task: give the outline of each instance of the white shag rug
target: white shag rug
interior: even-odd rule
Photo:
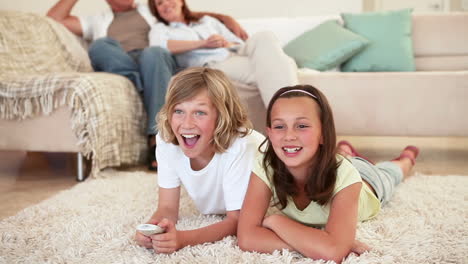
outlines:
[[[156,174],[141,172],[125,172],[109,170],[101,173],[107,178],[101,179],[90,179],[80,184],[34,206],[27,208],[16,215],[0,221],[0,263],[211,263],[325,263],[324,261],[308,259],[295,252],[284,251],[271,254],[261,254],[241,251],[238,247],[236,238],[232,236],[217,242],[185,248],[171,255],[156,254],[151,250],[145,249],[136,245],[133,239],[136,226],[146,221],[156,208],[157,202]],[[468,263],[468,211],[467,204],[468,176],[432,176],[416,175],[400,185],[393,199],[375,219],[359,224],[357,238],[373,247],[373,250],[360,256],[352,254],[342,263]],[[214,223],[221,220],[221,216],[203,216],[199,214],[185,192],[182,194],[180,220],[176,226],[180,229],[191,229]]]

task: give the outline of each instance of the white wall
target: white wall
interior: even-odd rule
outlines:
[[[50,7],[54,5],[58,1],[56,0],[0,0],[0,9],[15,10],[37,13],[45,15]],[[105,0],[80,0],[76,5],[72,11],[73,14],[78,15],[94,14],[97,11],[106,9],[108,6]]]
[[[188,0],[190,7],[194,10],[205,10],[216,11],[222,13],[230,14],[237,18],[261,17],[282,16],[288,16],[292,17],[296,16],[319,15],[337,14],[341,12],[358,12],[362,11],[362,0],[291,0],[287,1],[283,0],[239,0],[235,1],[219,0]]]
[[[220,13],[228,14],[236,18],[283,16],[297,16],[337,14],[341,12],[360,12],[362,9],[362,0],[291,0],[287,1],[283,0],[185,0],[193,11],[214,11]],[[0,9],[17,10],[45,14],[50,7],[58,0],[0,0]],[[79,0],[72,13],[76,15],[82,15],[93,14],[108,7],[105,0]],[[147,1],[140,0],[142,3]]]

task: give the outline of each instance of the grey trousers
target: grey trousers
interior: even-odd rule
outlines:
[[[147,124],[147,134],[150,135],[156,134],[156,115],[162,107],[165,101],[165,97],[168,84],[172,76],[178,69],[175,59],[167,50],[159,47],[148,47],[144,49],[131,51],[127,53],[122,48],[119,42],[111,38],[105,37],[94,41],[90,46],[88,52],[92,65],[95,71],[114,73],[126,77],[132,81],[137,89],[142,95],[145,108],[148,117]]]
[[[403,180],[403,173],[400,167],[394,163],[389,161],[378,163],[374,165],[363,159],[358,157],[354,157],[350,159],[350,160],[353,165],[359,172],[363,180],[364,180],[371,185],[376,193],[379,200],[381,201],[382,205],[386,204],[390,200],[393,195],[397,185]]]

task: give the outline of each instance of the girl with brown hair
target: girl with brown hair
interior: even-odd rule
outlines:
[[[263,159],[258,160],[255,164],[239,219],[238,236],[240,248],[248,251],[267,252],[284,249],[295,250],[310,258],[329,260],[339,262],[352,251],[359,253],[363,252],[367,246],[355,240],[357,222],[375,217],[383,204],[389,200],[396,186],[409,175],[419,151],[415,146],[408,146],[396,159],[374,165],[365,159],[357,156],[355,150],[348,142],[339,144],[337,156],[335,127],[332,111],[325,96],[317,89],[307,84],[279,89],[270,101],[267,112],[267,138],[261,146],[266,148]],[[270,202],[281,210],[283,214],[266,215]]]

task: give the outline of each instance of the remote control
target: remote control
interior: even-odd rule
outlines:
[[[230,46],[226,48],[232,52],[236,52],[243,46],[240,44],[232,44],[234,45],[230,45]]]
[[[156,225],[150,224],[141,224],[137,226],[137,230],[146,236],[151,236],[149,235],[157,234],[165,232],[166,231],[162,228]]]

